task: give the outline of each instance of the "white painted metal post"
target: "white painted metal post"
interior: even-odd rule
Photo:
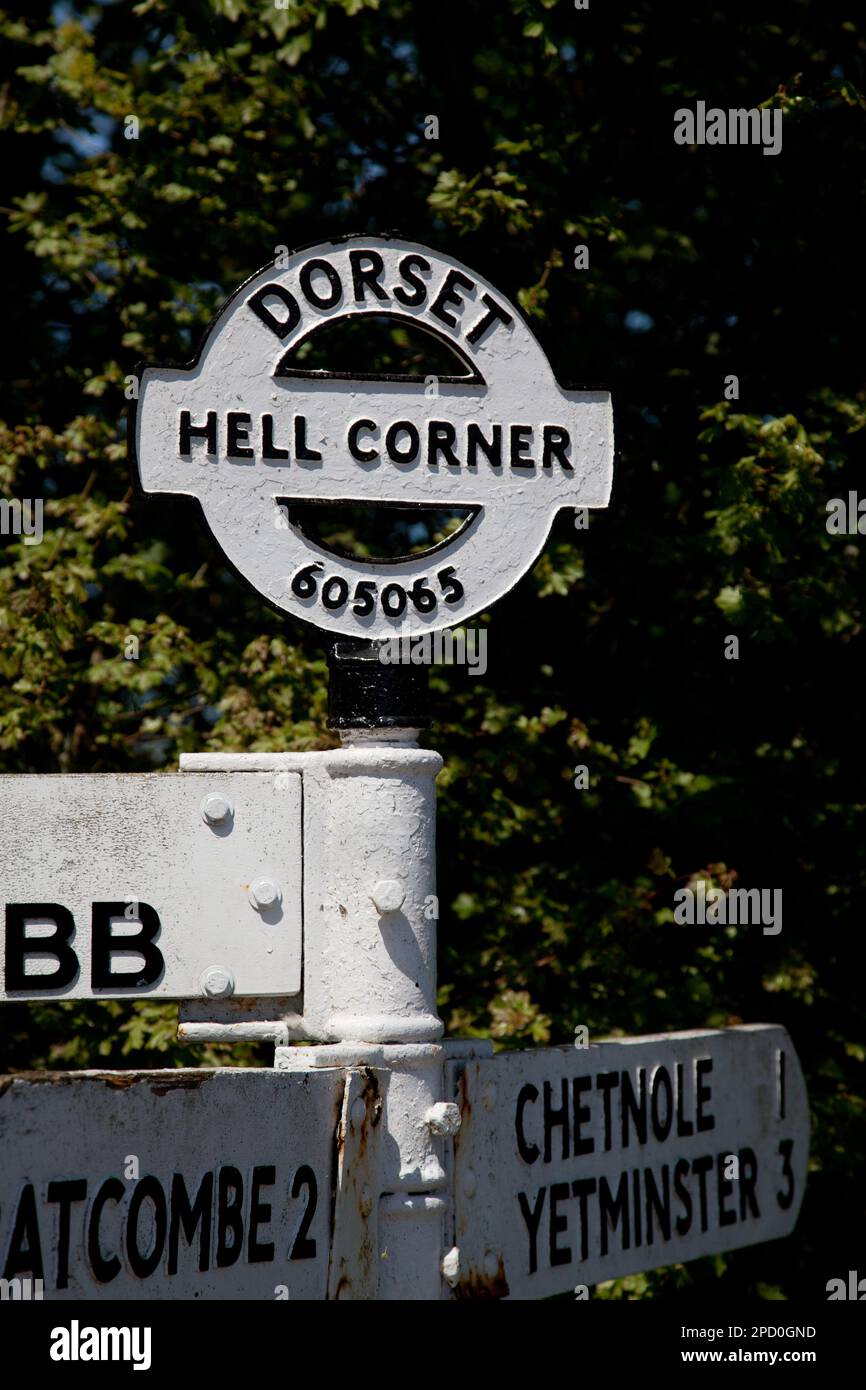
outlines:
[[[244,1000],[182,1006],[181,1035],[189,1040],[273,1038],[276,1068],[290,1071],[342,1067],[350,1074],[343,1103],[330,1298],[437,1299],[448,1293],[441,1276],[448,1198],[444,1148],[460,1116],[456,1106],[443,1101],[445,1048],[439,1042],[444,1028],[436,1012],[436,951],[435,778],[443,763],[439,753],[418,747],[418,730],[343,730],[341,748],[318,753],[184,755],[183,771],[273,773],[275,797],[285,776],[302,773],[304,868],[304,989],[302,999],[268,1012],[267,1003]],[[302,1048],[284,1046],[292,1036],[316,1043]]]
[[[443,762],[437,753],[417,747],[417,730],[345,730],[342,748],[317,759],[305,784],[305,1026],[308,1034],[338,1044],[312,1049],[277,1049],[275,1066],[308,1064],[313,1050],[317,1064],[376,1069],[382,1139],[375,1182],[376,1221],[372,1236],[373,1270],[357,1257],[371,1244],[354,1238],[355,1215],[345,1202],[336,1213],[337,1242],[347,1232],[336,1252],[332,1298],[435,1299],[441,1296],[440,1270],[447,1199],[442,1138],[425,1119],[443,1096],[444,1050],[437,1043],[444,1029],[436,1013],[435,777]],[[351,1133],[344,1134],[344,1161],[349,1163]]]
[[[343,748],[313,757],[305,783],[305,954],[304,1015],[308,1034],[324,1040],[400,1043],[436,1041],[444,1030],[436,1013],[435,778],[443,763],[439,753],[417,747],[417,730],[353,730],[342,733]]]

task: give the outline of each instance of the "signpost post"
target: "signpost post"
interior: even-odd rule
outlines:
[[[157,996],[181,1001],[179,1036],[190,1041],[271,1040],[275,1069],[91,1074],[15,1079],[0,1099],[0,1269],[8,1279],[51,1278],[51,1296],[409,1299],[480,1296],[528,1298],[789,1232],[803,1193],[808,1132],[805,1092],[792,1045],[782,1030],[766,1026],[493,1056],[489,1043],[444,1042],[436,1007],[435,752],[417,746],[427,720],[421,671],[378,660],[383,640],[424,635],[465,621],[503,595],[536,560],[558,508],[605,507],[612,482],[612,411],[607,391],[562,389],[521,313],[487,281],[449,257],[399,238],[356,237],[303,249],[259,272],[230,298],[190,367],[143,367],[129,441],[142,490],[194,497],[227,558],[269,603],[330,633],[330,719],[342,746],[322,753],[184,754],[179,775],[0,778],[0,898],[4,927],[2,1000]],[[374,378],[299,371],[292,352],[311,336],[357,315],[382,315],[432,334],[451,349],[460,372],[440,378]],[[375,562],[333,553],[305,533],[293,509],[301,501],[464,508],[463,526],[424,554]],[[145,1178],[124,1179],[127,1156],[138,1156]],[[75,1131],[75,1142],[54,1147],[50,1136]]]

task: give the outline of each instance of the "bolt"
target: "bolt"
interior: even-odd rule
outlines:
[[[220,793],[211,793],[204,797],[200,805],[200,809],[203,820],[210,825],[217,825],[232,819],[234,814],[232,805],[226,796]]]
[[[274,880],[267,878],[259,878],[252,882],[249,889],[249,897],[252,904],[258,911],[263,911],[273,907],[281,900],[281,888]]]
[[[390,879],[377,881],[371,896],[375,907],[380,914],[395,912],[401,908],[405,899],[405,890],[401,883],[396,880]]]
[[[496,1100],[496,1088],[495,1083],[491,1081],[484,1088],[482,1095],[482,1101],[484,1109],[489,1113],[494,1109]]]
[[[360,1128],[363,1124],[366,1118],[367,1111],[365,1101],[360,1097],[355,1099],[351,1108],[351,1123],[356,1128]]]
[[[360,1194],[359,1207],[362,1216],[367,1217],[372,1210],[373,1204],[373,1197],[370,1188],[365,1186]]]
[[[499,1271],[499,1260],[496,1254],[491,1250],[485,1252],[483,1260],[483,1267],[485,1275],[490,1279],[494,1279],[497,1275]]]
[[[468,1198],[473,1197],[476,1191],[477,1185],[477,1180],[473,1170],[467,1168],[463,1178],[463,1189],[464,1195]]]
[[[429,1107],[424,1114],[424,1120],[434,1135],[441,1136],[452,1136],[460,1129],[461,1117],[459,1106],[451,1102],[437,1102]]]
[[[210,998],[222,998],[233,994],[235,986],[234,978],[230,971],[222,967],[215,966],[209,968],[202,974],[201,983],[204,994]]]
[[[441,1270],[443,1278],[451,1287],[455,1287],[459,1281],[460,1273],[460,1254],[458,1246],[453,1246],[444,1256],[441,1263]]]

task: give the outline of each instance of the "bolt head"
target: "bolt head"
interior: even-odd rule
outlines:
[[[362,1126],[366,1118],[366,1105],[362,1097],[357,1097],[352,1105],[350,1115],[352,1125],[357,1128]]]
[[[491,1081],[484,1088],[482,1095],[482,1101],[485,1111],[490,1112],[495,1108],[496,1098],[496,1087],[495,1083]]]
[[[274,880],[262,877],[257,879],[251,883],[249,891],[250,902],[257,910],[262,911],[273,907],[278,904],[281,898],[281,888]]]
[[[477,1189],[477,1181],[476,1176],[473,1170],[467,1169],[464,1174],[463,1181],[463,1189],[464,1195],[468,1198],[473,1197]]]
[[[223,967],[213,966],[204,971],[200,981],[204,994],[210,998],[222,998],[234,994],[235,983],[232,973]]]
[[[487,1250],[483,1258],[483,1269],[485,1274],[489,1279],[493,1279],[497,1276],[499,1269],[499,1260],[496,1255],[492,1250]]]
[[[376,883],[371,895],[375,907],[380,914],[395,912],[401,908],[405,900],[405,889],[399,881],[392,879],[381,880]]]
[[[216,825],[225,823],[233,818],[233,806],[226,796],[221,793],[211,793],[204,797],[201,803],[200,808],[202,818],[208,825]]]
[[[459,1130],[461,1122],[461,1113],[458,1105],[452,1102],[436,1102],[425,1111],[424,1120],[433,1134],[437,1136],[452,1136]]]

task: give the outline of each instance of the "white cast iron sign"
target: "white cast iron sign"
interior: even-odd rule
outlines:
[[[168,1070],[164,1071],[40,1073],[0,1079],[0,1278],[40,1281],[44,1301],[84,1299],[326,1299],[330,1243],[332,1169],[343,1074],[333,1069],[300,1074],[266,1069]]]
[[[294,773],[185,774],[13,775],[0,777],[0,1000],[138,997],[195,999],[296,994],[301,988],[302,922],[301,895],[301,778]]]
[[[196,496],[217,542],[238,571],[276,607],[336,633],[375,639],[450,627],[485,608],[508,591],[538,557],[557,509],[606,507],[611,489],[613,442],[611,398],[606,391],[568,391],[558,387],[545,354],[518,310],[486,280],[446,255],[400,239],[356,237],[306,248],[260,270],[231,297],[213,324],[195,362],[189,367],[147,366],[140,368],[139,398],[131,422],[131,442],[143,491]],[[464,373],[438,380],[432,393],[423,378],[369,378],[291,369],[286,357],[311,334],[342,320],[375,313],[411,323],[449,345],[463,365]],[[332,553],[286,522],[286,503],[339,501],[467,509],[464,526],[432,551],[392,561],[368,561]]]
[[[455,1140],[455,1243],[459,1250],[458,1296],[540,1298],[582,1286],[787,1235],[795,1226],[806,1180],[809,1134],[807,1098],[799,1063],[788,1035],[781,1027],[760,1025],[723,1030],[629,1038],[580,1050],[573,1047],[537,1049],[455,1064],[450,1069],[464,1119]]]

